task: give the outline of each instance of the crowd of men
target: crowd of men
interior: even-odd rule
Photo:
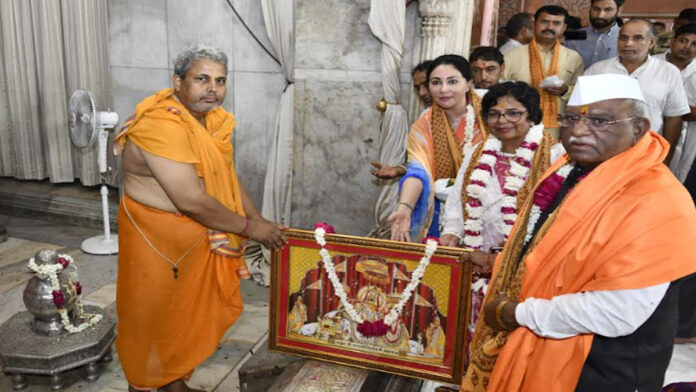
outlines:
[[[696,155],[696,135],[690,135],[696,128],[696,8],[683,9],[674,20],[672,30],[660,33],[653,23],[645,19],[631,19],[623,23],[620,17],[624,0],[592,0],[589,12],[590,25],[578,30],[584,33],[566,39],[568,12],[562,6],[548,5],[539,8],[534,15],[524,12],[512,16],[505,27],[509,39],[499,48],[484,46],[475,48],[469,56],[474,86],[479,95],[484,95],[488,89],[502,81],[523,81],[539,89],[542,96],[542,104],[546,103],[543,122],[547,130],[558,137],[557,113],[563,113],[578,76],[609,73],[626,75],[638,80],[647,101],[651,128],[669,141],[671,149],[666,161],[682,183],[686,180]],[[431,105],[425,71],[430,62],[426,61],[415,67],[412,73],[414,89],[425,106]],[[696,201],[696,170],[693,176],[694,187],[689,190]],[[660,49],[660,42],[667,47]]]

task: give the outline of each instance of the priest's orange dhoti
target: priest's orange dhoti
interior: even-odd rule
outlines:
[[[236,272],[242,262],[239,258],[224,257],[210,251],[207,228],[185,216],[162,211],[142,205],[124,195],[118,214],[120,243],[129,245],[120,247],[117,292],[118,331],[117,348],[127,380],[136,388],[145,390],[156,388],[188,375],[214,351],[227,329],[236,321],[243,309],[238,277]],[[171,265],[164,261],[147,242],[145,238],[166,257],[174,261],[185,254],[179,267],[178,277],[174,280]],[[222,275],[227,280],[224,284],[231,289],[226,299],[219,287]]]

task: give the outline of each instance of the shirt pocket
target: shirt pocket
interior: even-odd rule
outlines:
[[[669,91],[667,84],[658,82],[653,82],[647,89],[643,89],[644,96],[646,100],[646,103],[651,109],[659,111],[661,113],[664,111],[667,100],[668,99]]]

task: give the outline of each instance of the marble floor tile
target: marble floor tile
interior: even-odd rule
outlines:
[[[202,364],[195,370],[189,383],[190,387],[203,389],[207,391],[211,391],[226,378],[230,372],[252,347],[255,343],[235,341],[229,341],[218,346],[217,350]]]
[[[19,245],[20,245],[25,243],[29,241],[23,239],[8,237],[6,241],[1,243],[0,244],[0,254]],[[2,263],[2,261],[0,258],[0,263]]]
[[[228,329],[221,342],[225,344],[230,341],[246,342],[254,344],[268,331],[268,305],[245,304],[243,314],[234,325]]]
[[[116,298],[116,283],[114,282],[105,285],[93,292],[85,298],[83,299],[83,303],[86,304],[104,307],[111,304],[115,302]]]

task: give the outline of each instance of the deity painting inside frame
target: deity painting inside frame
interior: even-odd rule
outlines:
[[[361,334],[356,321],[352,320],[336,293],[318,252],[319,246],[313,242],[309,232],[291,231],[289,247],[274,255],[273,287],[271,348],[307,356],[395,373],[445,381],[455,381],[462,364],[461,350],[455,349],[464,342],[467,307],[470,282],[470,266],[457,260],[463,250],[436,251],[421,281],[410,296],[396,322],[381,336],[366,337]],[[383,319],[400,300],[422,255],[422,245],[344,236],[331,236],[345,241],[329,241],[329,249],[336,274],[350,303],[363,320],[372,321]]]

